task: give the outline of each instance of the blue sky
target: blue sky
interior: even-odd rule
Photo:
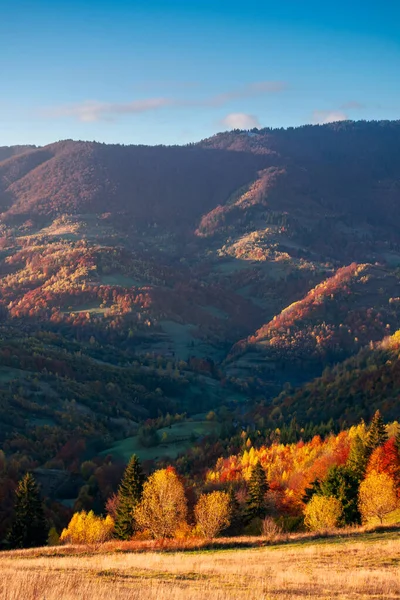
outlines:
[[[400,119],[400,1],[394,0],[316,2],[304,0],[113,0],[51,0],[0,0],[0,145],[31,143],[44,144],[67,138],[127,143],[187,143],[233,127],[270,126],[288,126],[342,119]]]

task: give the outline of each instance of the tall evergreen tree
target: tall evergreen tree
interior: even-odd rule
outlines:
[[[242,526],[243,518],[241,507],[237,499],[235,491],[232,485],[227,491],[229,495],[230,501],[230,509],[231,513],[230,518],[230,525],[224,530],[224,534],[229,536],[234,535],[238,535]]]
[[[48,536],[48,526],[45,519],[43,505],[38,487],[35,480],[31,474],[26,474],[19,482],[16,492],[16,500],[14,508],[14,515],[10,530],[8,535],[7,540],[11,548],[28,548],[46,545]]]
[[[358,506],[359,479],[350,469],[343,465],[331,467],[328,472],[326,477],[320,485],[321,494],[327,497],[333,497],[337,499],[341,502],[343,508],[342,523],[348,525],[357,524],[361,524],[361,517]]]
[[[387,431],[383,420],[381,414],[378,409],[375,413],[370,425],[366,442],[366,450],[367,458],[369,458],[374,450],[378,447],[383,445],[387,441],[388,437]]]
[[[350,471],[361,481],[364,477],[367,464],[367,453],[366,448],[360,436],[356,435],[352,443],[349,455],[347,462],[347,466]]]
[[[115,533],[119,539],[129,540],[135,532],[135,525],[133,517],[133,513],[134,509],[141,500],[145,478],[140,462],[137,456],[133,455],[130,460],[126,469],[118,491],[118,495],[115,526]]]
[[[246,505],[246,515],[249,520],[256,518],[262,519],[266,516],[267,512],[266,494],[269,490],[269,486],[266,477],[265,471],[260,462],[258,461],[256,465],[253,467],[248,486],[248,497]]]

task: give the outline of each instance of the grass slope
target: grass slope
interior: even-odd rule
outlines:
[[[211,421],[193,421],[189,420],[181,423],[176,423],[170,426],[158,430],[161,442],[157,446],[145,448],[140,442],[139,436],[132,436],[116,443],[113,446],[102,452],[103,455],[111,454],[115,457],[128,462],[132,454],[137,454],[142,461],[150,460],[175,459],[178,455],[182,454],[191,448],[196,440],[203,436],[218,433],[219,427],[218,423]]]
[[[0,565],[0,600],[31,600],[39,598],[73,600],[93,599],[138,600],[199,600],[206,597],[221,600],[236,599],[257,600],[261,599],[296,600],[303,598],[325,600],[333,598],[352,599],[384,599],[400,597],[400,580],[398,576],[400,556],[400,542],[397,532],[363,534],[359,537],[344,538],[339,536],[325,540],[305,541],[301,538],[289,544],[245,549],[180,552],[126,552],[123,544],[98,550],[75,553],[73,548],[67,547],[9,553],[3,553]]]

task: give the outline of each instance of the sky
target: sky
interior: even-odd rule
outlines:
[[[330,2],[297,0],[0,0],[0,146],[28,143],[42,145],[63,139],[79,139],[128,144],[183,144],[199,140],[231,128],[284,127],[349,119],[400,119],[400,0],[337,0]]]

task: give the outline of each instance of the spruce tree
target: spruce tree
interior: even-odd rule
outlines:
[[[234,535],[238,535],[242,526],[242,514],[241,507],[237,499],[235,491],[232,485],[227,491],[229,495],[230,501],[231,516],[230,517],[230,525],[224,530],[224,534],[229,536]]]
[[[137,456],[133,455],[130,460],[124,474],[122,481],[118,490],[118,495],[115,526],[115,532],[118,538],[124,540],[130,539],[135,532],[135,525],[133,517],[133,512],[135,507],[141,500],[145,478],[140,462]]]
[[[320,494],[329,497],[333,497],[341,502],[343,509],[342,519],[341,520],[343,525],[361,524],[361,516],[358,507],[359,479],[347,466],[339,465],[330,468],[325,478],[320,485]]]
[[[256,518],[264,519],[267,513],[266,494],[269,488],[269,487],[266,477],[265,471],[260,462],[257,462],[252,471],[248,486],[248,496],[246,508],[246,515],[249,520]]]
[[[26,474],[19,482],[16,492],[16,500],[14,508],[14,515],[10,530],[8,535],[7,540],[11,548],[17,549],[22,548],[29,548],[46,545],[48,536],[48,526],[45,519],[43,505],[38,487],[35,480],[31,474]]]
[[[367,453],[366,448],[362,440],[359,435],[356,435],[352,443],[349,455],[347,462],[347,466],[350,471],[361,481],[364,477],[367,464]]]
[[[387,431],[383,420],[379,410],[377,410],[374,415],[369,428],[368,433],[366,444],[366,452],[368,460],[375,448],[383,445],[387,441],[388,437]]]

